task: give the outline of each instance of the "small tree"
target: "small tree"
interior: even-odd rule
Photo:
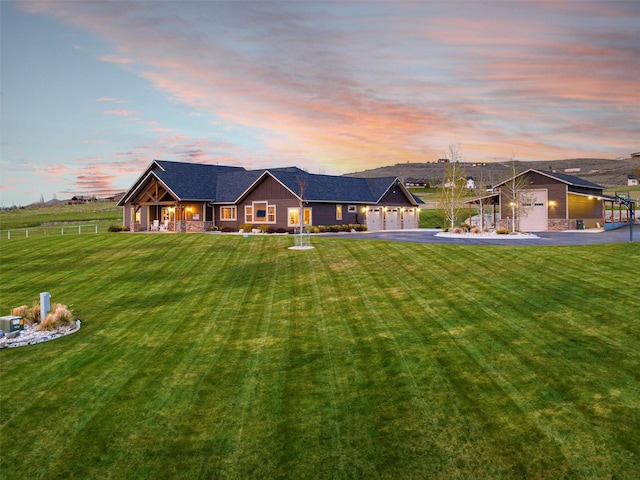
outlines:
[[[303,241],[304,219],[304,194],[306,187],[306,180],[298,175],[297,179],[300,193],[299,196],[299,246],[303,246]]]
[[[460,164],[460,160],[461,156],[459,143],[454,143],[449,146],[449,153],[448,158],[450,160],[445,169],[442,185],[438,200],[439,207],[444,211],[445,222],[449,223],[450,228],[454,228],[456,220],[463,205],[466,182],[466,176],[463,168]]]
[[[519,229],[520,218],[525,215],[528,209],[527,205],[531,203],[531,195],[526,188],[528,182],[526,177],[517,173],[516,162],[512,153],[510,161],[511,165],[511,178],[500,187],[503,199],[509,206],[511,214],[511,233]]]

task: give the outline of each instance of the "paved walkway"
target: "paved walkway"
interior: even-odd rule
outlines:
[[[614,230],[608,231],[589,231],[591,230],[560,232],[536,232],[535,235],[540,238],[518,239],[508,238],[508,236],[492,238],[452,238],[435,236],[442,230],[436,229],[401,230],[366,232],[322,234],[320,235],[331,235],[343,238],[351,238],[419,243],[461,245],[516,245],[520,246],[601,244],[630,242],[629,226]],[[640,225],[635,225],[633,232],[633,243],[640,243]]]

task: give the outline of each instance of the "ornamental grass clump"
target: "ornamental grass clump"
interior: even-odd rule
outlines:
[[[12,315],[21,317],[26,325],[33,325],[39,322],[40,318],[40,304],[35,301],[30,309],[27,305],[23,305],[12,309]]]
[[[74,318],[72,313],[65,305],[59,304],[55,304],[50,312],[37,328],[39,330],[44,330],[48,331],[57,329],[64,326],[74,326]]]

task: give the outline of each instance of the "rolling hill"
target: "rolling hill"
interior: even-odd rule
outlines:
[[[541,170],[554,170],[561,173],[569,173],[606,187],[623,186],[627,184],[627,176],[640,169],[640,158],[636,158],[616,159],[580,158],[548,161],[516,161],[516,168],[518,172],[533,168]],[[423,179],[432,183],[439,183],[442,179],[447,164],[433,162],[428,163],[403,163],[357,172],[346,174],[347,176],[370,177],[397,176],[403,180],[410,178]],[[507,162],[497,162],[477,163],[461,162],[467,174],[476,180],[476,184],[491,185],[510,177],[511,171],[511,165]]]

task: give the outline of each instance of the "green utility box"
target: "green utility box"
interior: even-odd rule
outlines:
[[[7,333],[19,330],[24,330],[24,321],[22,317],[9,315],[11,316],[4,316],[0,317],[0,329]]]

